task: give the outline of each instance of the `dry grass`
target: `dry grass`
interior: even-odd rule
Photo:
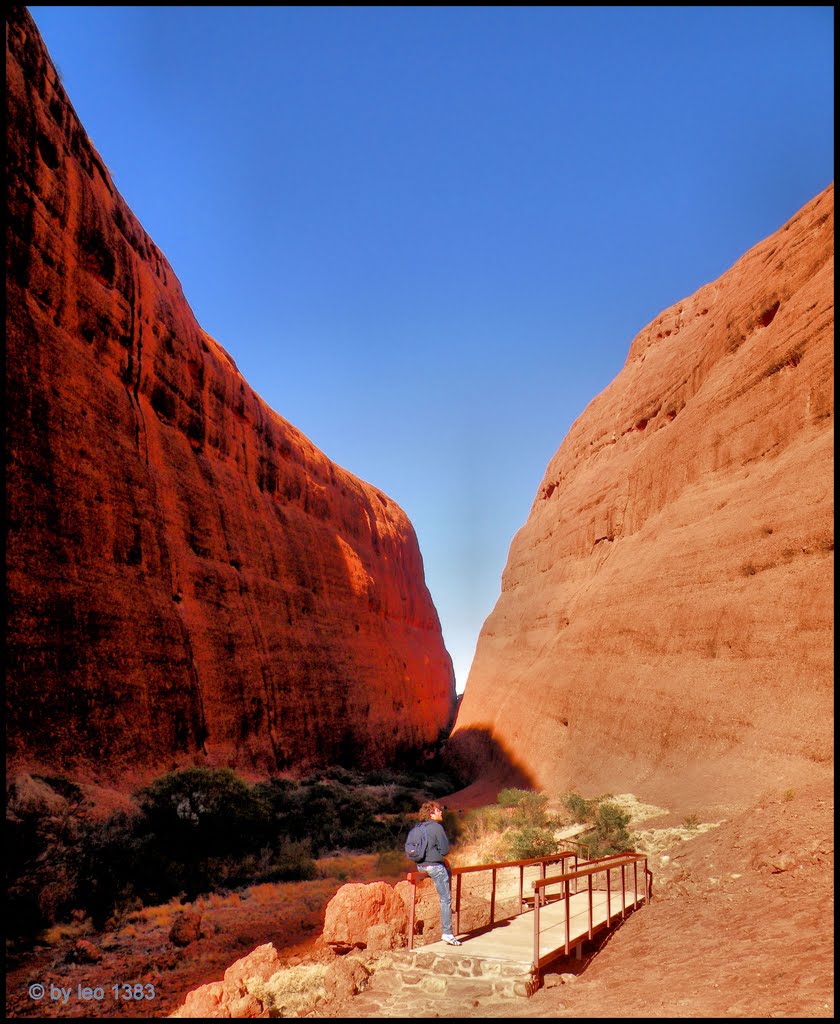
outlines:
[[[212,909],[237,906],[241,901],[241,895],[237,892],[229,893],[212,893],[204,896],[198,897],[193,904],[193,908],[200,912]]]
[[[236,894],[240,901],[243,899],[249,899],[258,905],[266,905],[274,903],[283,902],[283,896],[276,883],[265,883],[253,886],[242,896]]]
[[[137,922],[143,922],[162,927],[170,927],[178,914],[184,911],[188,905],[183,904],[179,899],[175,898],[165,904],[142,908],[127,915],[126,921],[130,923]]]
[[[337,854],[320,858],[316,861],[318,878],[327,878],[345,881],[353,879],[358,868],[358,857],[346,854]]]
[[[323,998],[326,994],[324,978],[327,968],[327,964],[303,964],[278,971],[265,981],[257,978],[246,979],[245,986],[247,991],[261,1001],[268,1011],[270,1016],[296,1016],[304,1014],[311,1010],[318,999]]]
[[[49,946],[56,946],[68,941],[74,941],[91,933],[93,929],[89,920],[56,925],[49,928],[40,934],[39,940]]]

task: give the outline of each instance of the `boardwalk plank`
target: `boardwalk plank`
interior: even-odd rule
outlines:
[[[434,942],[415,948],[447,956],[463,955],[526,964],[533,963],[534,947],[534,910],[527,910],[521,914],[497,923],[491,928],[460,935],[462,946],[453,947],[441,941]],[[540,942],[539,955],[541,960],[554,954],[563,955],[566,942],[566,900],[558,900],[540,908]],[[587,891],[571,895],[569,925],[570,947],[574,947],[589,935],[589,899]],[[594,890],[593,895],[593,932],[608,924],[606,891]],[[610,909],[613,921],[620,920],[622,909],[622,893],[611,892]],[[634,908],[633,893],[626,895],[625,913],[629,913]]]

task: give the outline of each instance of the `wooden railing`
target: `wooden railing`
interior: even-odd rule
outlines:
[[[588,892],[588,930],[585,937],[591,940],[595,931],[609,926],[616,917],[624,918],[628,909],[633,909],[645,900],[649,901],[652,895],[652,873],[648,868],[646,855],[629,852],[625,852],[585,863],[559,875],[543,877],[533,883],[534,893],[534,968],[537,972],[560,953],[568,956],[571,950],[570,920],[572,885],[580,892],[579,883],[582,878],[587,880],[586,888]],[[552,951],[544,957],[540,957],[540,909],[547,901],[547,887],[560,884],[563,888],[560,899],[565,900],[565,942],[561,949]],[[595,924],[593,917],[593,879],[604,874],[603,887],[606,891],[606,921]],[[621,880],[621,909],[613,915],[611,902],[612,888],[612,874],[619,871]],[[627,869],[632,866],[633,870],[632,900],[628,901]],[[640,891],[639,864],[644,864],[644,876],[641,880],[641,895]]]
[[[455,933],[460,932],[460,920],[462,889],[462,879],[463,875],[484,871],[491,871],[490,898],[490,927],[495,923],[497,876],[499,869],[519,868],[518,905],[518,912],[522,913],[528,899],[524,891],[524,873],[526,867],[538,865],[540,869],[540,881],[534,883],[535,888],[545,879],[547,865],[560,864],[562,869],[568,861],[572,861],[576,869],[578,862],[578,850],[564,850],[550,855],[527,859],[451,868],[451,877],[454,882],[453,916]],[[425,872],[415,870],[407,873],[406,877],[412,886],[408,933],[408,948],[413,950],[416,894],[417,882],[430,878]],[[584,844],[569,841],[569,845],[588,851]],[[536,894],[533,898],[536,903]]]

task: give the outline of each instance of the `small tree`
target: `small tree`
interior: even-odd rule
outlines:
[[[562,799],[570,813],[574,822],[582,823],[590,820],[597,805],[597,801],[589,801],[585,799],[577,793],[570,792]]]
[[[164,898],[183,891],[191,898],[218,885],[239,881],[235,862],[258,853],[266,838],[267,808],[250,786],[230,769],[196,767],[168,773],[138,793],[141,815],[137,829],[142,854],[140,875],[148,896]]]
[[[523,828],[548,828],[552,823],[547,813],[548,795],[528,790],[510,788],[503,790],[498,794],[497,801],[498,805],[513,810],[510,819],[512,826]]]
[[[549,855],[557,852],[558,845],[553,828],[526,826],[519,829],[509,831],[505,836],[505,846],[508,857],[512,860],[522,860]]]
[[[630,816],[614,803],[604,802],[598,806],[593,819],[594,828],[592,833],[587,833],[583,841],[589,840],[591,845],[590,856],[594,858],[605,856],[631,849],[633,841],[626,827],[630,821]]]

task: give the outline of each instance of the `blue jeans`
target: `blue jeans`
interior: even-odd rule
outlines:
[[[450,876],[447,867],[441,863],[424,863],[418,865],[418,869],[428,874],[433,881],[439,896],[440,904],[441,928],[442,935],[452,934]]]

